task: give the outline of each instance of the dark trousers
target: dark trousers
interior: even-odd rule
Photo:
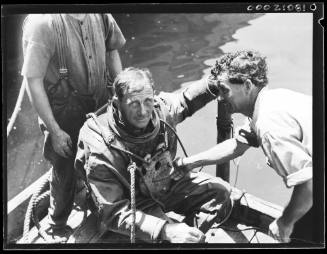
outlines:
[[[228,217],[232,207],[230,196],[231,190],[231,186],[220,178],[209,175],[202,172],[194,173],[192,172],[172,185],[168,193],[159,198],[159,199],[163,204],[165,212],[173,211],[179,214],[182,214],[186,216],[185,221],[188,225],[198,227],[202,232],[206,233],[215,222],[220,223]]]
[[[313,227],[314,227],[313,220],[313,214],[312,207],[304,216],[295,223],[293,231],[290,237],[291,238],[291,242],[289,243],[299,244],[312,243],[314,242],[314,238]]]
[[[45,137],[43,153],[44,157],[49,160],[52,165],[50,180],[50,205],[48,211],[50,225],[55,228],[60,228],[65,226],[72,209],[74,201],[74,197],[76,182],[74,167],[74,162],[76,154],[79,130],[86,119],[84,117],[78,120],[75,119],[71,120],[67,119],[67,124],[59,126],[71,137],[72,143],[73,155],[68,158],[65,158],[56,153],[53,148],[50,134],[43,123],[39,120],[41,129]]]

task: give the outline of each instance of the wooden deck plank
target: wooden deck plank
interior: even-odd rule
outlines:
[[[277,243],[274,239],[264,233],[245,225],[237,223],[232,220],[226,222],[223,226],[216,228],[213,225],[213,228],[209,230],[206,234],[206,242],[209,243],[252,243],[250,244],[257,243]]]
[[[85,212],[75,209],[73,209],[68,219],[67,225],[68,225],[75,231],[82,221],[83,216]],[[37,227],[33,226],[30,230],[28,236],[28,243],[32,243],[41,244],[46,243],[44,239],[39,235]],[[40,221],[41,230],[42,229],[47,232],[50,228],[49,220],[47,216]],[[17,244],[22,244],[23,242],[21,237],[21,239],[17,241]]]
[[[96,217],[89,213],[87,218],[81,226],[78,222],[82,222],[83,212],[74,210],[74,214],[69,219],[68,223],[75,231],[70,237],[67,243],[129,243],[129,237],[109,232],[102,236],[97,233],[96,226]],[[255,229],[245,230],[250,227],[233,221],[227,221],[222,228],[211,228],[206,234],[206,243],[275,243],[274,239],[261,232],[257,232],[255,237],[253,237],[255,233]],[[39,236],[36,227],[31,229],[29,236],[29,242],[33,244],[42,244],[46,243],[43,238]],[[48,222],[46,218],[39,223],[46,229]]]
[[[248,193],[242,193],[244,192],[238,189],[234,188],[233,187],[231,195],[234,200],[238,200],[241,196],[241,204],[245,206],[248,206],[253,209],[262,212],[262,213],[270,216],[275,218],[279,217],[282,213],[283,209],[282,207],[272,203],[259,198]]]
[[[250,240],[253,243],[275,243],[274,239],[265,234],[264,230],[258,231],[255,235],[256,229],[249,229],[249,222],[253,223],[254,220],[257,227],[266,228],[272,220],[280,215],[282,211],[281,207],[256,197],[252,195],[241,191],[237,189],[232,189],[232,198],[236,201],[231,217],[220,227],[213,226],[206,234],[207,239],[206,242],[211,243],[249,243]],[[84,212],[79,210],[75,207],[70,216],[67,223],[74,231],[72,235],[68,238],[68,243],[129,243],[129,236],[123,236],[110,231],[101,236],[97,231],[97,220],[95,216],[88,211],[86,217],[84,217]],[[38,244],[42,243],[46,243],[43,238],[39,236],[37,228],[33,227],[30,231],[28,236],[29,242]],[[49,229],[49,224],[47,216],[40,222],[42,229],[47,230]],[[180,216],[175,218],[178,221],[184,218]],[[22,243],[21,240],[16,243]]]

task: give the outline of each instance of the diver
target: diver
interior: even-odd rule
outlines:
[[[177,136],[175,132],[175,126],[217,97],[214,95],[218,89],[215,81],[204,79],[192,84],[178,93],[170,93],[164,92],[154,95],[154,84],[151,74],[148,69],[129,67],[118,74],[113,84],[115,95],[103,114],[92,114],[80,130],[75,167],[79,179],[77,191],[86,186],[93,205],[91,210],[97,215],[99,233],[103,234],[108,230],[130,237],[134,228],[134,239],[148,242],[197,243],[204,241],[206,232],[213,223],[221,223],[229,216],[232,206],[230,184],[217,177],[214,177],[201,172],[191,172],[184,174],[177,172],[174,167],[174,160],[177,148]],[[176,221],[165,214],[171,211],[186,216],[184,221]],[[198,214],[201,214],[202,221],[195,221]]]

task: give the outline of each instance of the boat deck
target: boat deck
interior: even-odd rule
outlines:
[[[235,202],[232,214],[228,220],[219,226],[215,224],[210,228],[206,234],[206,243],[277,243],[274,239],[267,235],[267,229],[272,220],[280,215],[282,211],[281,207],[255,197],[247,193],[243,193],[237,189],[233,189],[232,196]],[[97,225],[96,217],[88,211],[86,212],[74,208],[68,220],[68,225],[72,228],[74,232],[69,238],[67,243],[130,243],[129,237],[110,232],[100,236],[96,231]],[[43,244],[48,243],[40,236],[36,227],[33,227],[28,234],[28,243],[35,244]],[[46,216],[40,223],[42,229],[46,231],[49,230],[49,224]],[[168,213],[176,220],[182,221],[183,216],[177,215],[173,213]],[[23,243],[21,239],[17,243]]]

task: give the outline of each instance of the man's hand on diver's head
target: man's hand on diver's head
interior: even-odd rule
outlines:
[[[220,84],[216,77],[212,76],[214,75],[209,75],[207,78],[207,88],[210,93],[216,97],[218,97],[219,93],[219,84]]]

